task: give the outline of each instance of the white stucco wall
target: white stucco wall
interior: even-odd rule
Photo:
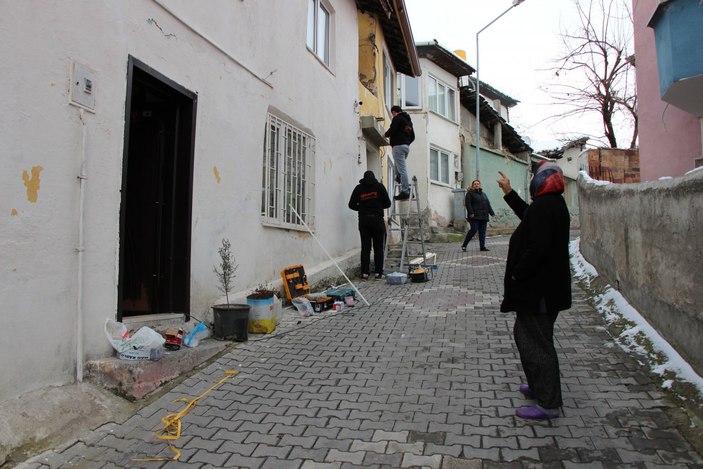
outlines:
[[[411,157],[408,161],[409,174],[418,176],[418,190],[421,196],[421,208],[430,207],[431,211],[432,222],[445,226],[451,222],[453,217],[453,195],[452,191],[456,186],[452,169],[450,184],[447,185],[430,181],[430,148],[437,148],[441,150],[460,157],[461,153],[461,147],[459,137],[459,92],[457,86],[457,77],[441,68],[433,62],[423,58],[420,62],[423,72],[421,79],[421,87],[423,107],[423,112],[411,113],[416,131],[416,140],[411,146]],[[446,118],[428,110],[428,96],[427,89],[428,79],[430,75],[448,85],[453,87],[456,91],[456,114],[457,122],[453,122]]]
[[[0,333],[1,401],[45,385],[73,381],[77,362],[76,337],[78,210],[81,153],[86,156],[83,307],[85,360],[112,353],[102,331],[104,319],[116,316],[122,169],[128,56],[133,56],[198,96],[194,162],[191,264],[191,314],[202,315],[219,296],[212,271],[220,238],[230,238],[239,267],[234,290],[243,290],[278,277],[285,266],[301,263],[312,268],[328,258],[307,233],[265,227],[260,223],[261,164],[266,111],[273,106],[310,130],[316,138],[315,234],[333,256],[343,256],[359,245],[355,219],[346,208],[347,197],[366,167],[357,163],[359,122],[353,104],[357,96],[357,40],[356,8],[353,0],[335,0],[334,63],[329,71],[306,47],[306,2],[282,0],[266,2],[210,2],[207,8],[186,0],[74,1],[71,5],[33,1],[4,3],[0,23],[2,107],[0,138],[3,142],[3,170],[0,174],[0,251],[3,261],[0,276],[3,327]],[[87,112],[69,104],[70,72],[75,61],[93,69],[96,112]]]

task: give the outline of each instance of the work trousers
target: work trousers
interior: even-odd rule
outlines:
[[[545,408],[552,409],[559,408],[563,405],[561,390],[559,363],[553,339],[554,325],[558,315],[558,312],[534,313],[517,313],[514,328],[514,339],[518,349],[524,373],[530,389],[536,394],[539,405]]]
[[[359,228],[361,243],[361,274],[370,274],[370,252],[373,245],[374,257],[374,269],[375,273],[383,273],[384,255],[384,245],[386,234],[385,222],[383,216],[363,214],[359,218]]]
[[[409,152],[409,145],[405,144],[401,145],[396,145],[392,148],[396,173],[400,180],[401,186],[401,191],[408,194],[410,193],[410,182],[407,167],[407,159]]]

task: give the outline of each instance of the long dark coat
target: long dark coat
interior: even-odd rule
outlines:
[[[521,221],[510,238],[504,283],[504,299],[501,306],[501,312],[514,311],[532,313],[540,312],[540,300],[544,297],[547,311],[553,312],[568,309],[571,305],[571,275],[569,259],[569,238],[570,222],[568,209],[562,195],[557,193],[550,193],[539,196],[529,206],[514,190],[505,195],[504,199]]]

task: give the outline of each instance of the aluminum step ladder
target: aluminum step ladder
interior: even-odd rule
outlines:
[[[436,255],[427,253],[425,243],[425,226],[420,207],[419,194],[417,188],[417,178],[413,176],[410,188],[410,198],[405,200],[392,200],[388,218],[388,230],[384,250],[384,272],[402,272],[406,269],[410,270],[415,268],[424,267],[427,273],[428,281],[432,276],[434,262],[428,263]],[[400,183],[395,183],[393,194],[399,193],[402,189]]]

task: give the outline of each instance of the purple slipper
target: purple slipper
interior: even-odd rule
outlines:
[[[526,398],[531,399],[536,399],[537,397],[535,392],[530,388],[528,384],[520,384],[519,388],[519,392],[523,394]]]
[[[516,411],[517,416],[525,419],[534,420],[546,420],[559,417],[559,409],[547,409],[537,405],[534,406],[527,406],[519,407]]]

